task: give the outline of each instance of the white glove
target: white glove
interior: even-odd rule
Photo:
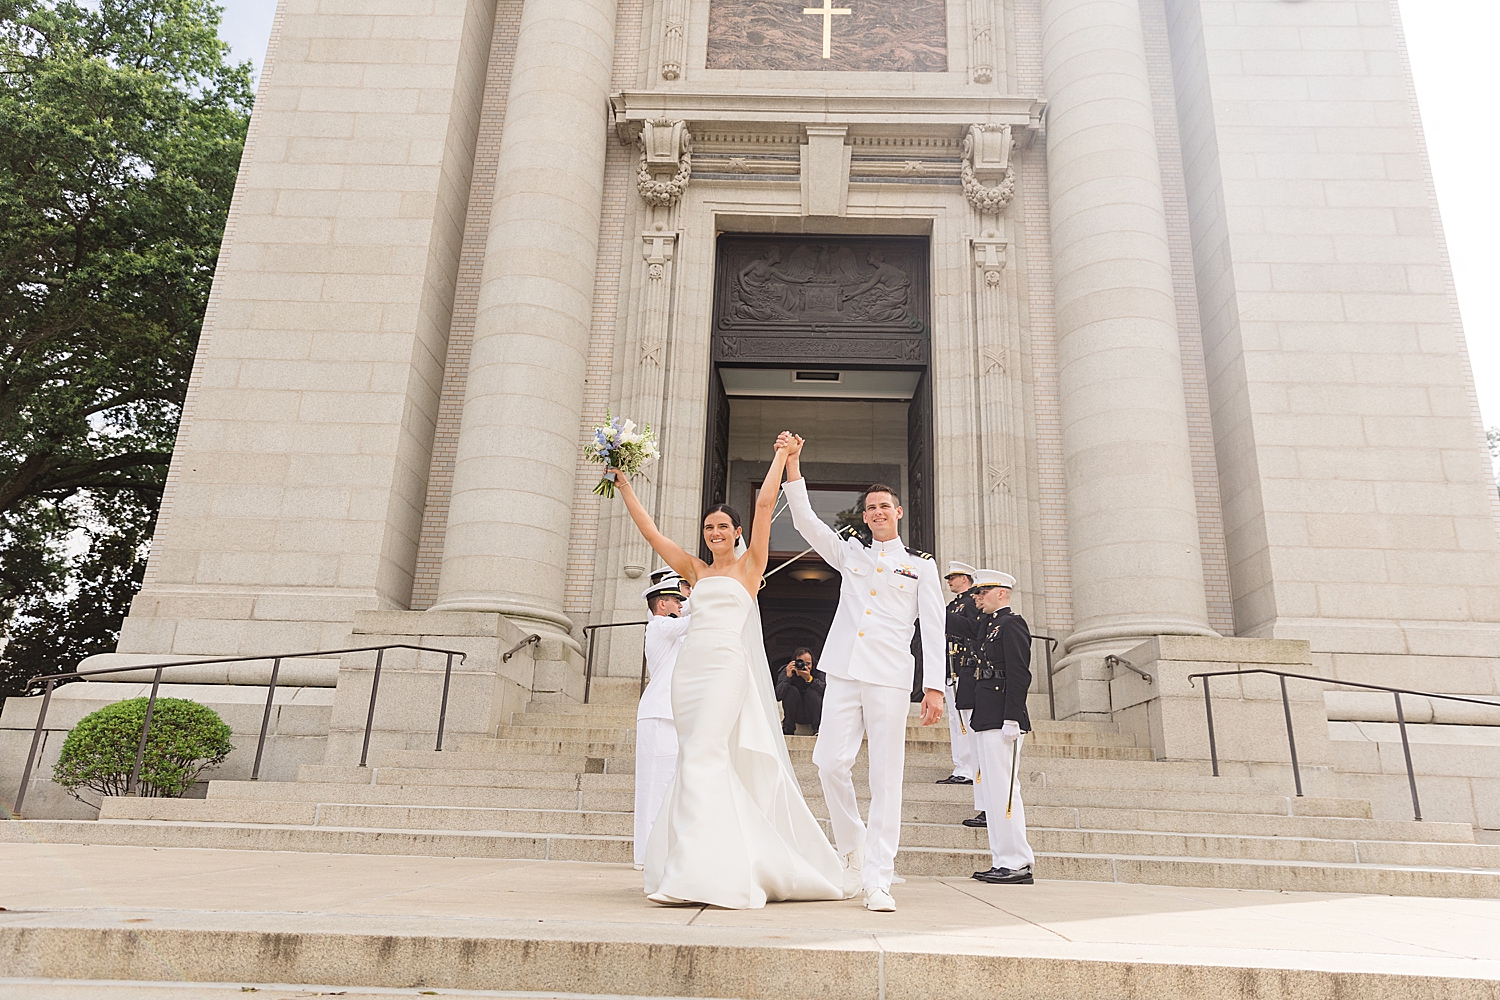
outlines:
[[[1003,725],[1000,731],[1001,735],[1005,742],[1012,743],[1019,739],[1022,734],[1018,722],[1011,720],[1006,720]]]

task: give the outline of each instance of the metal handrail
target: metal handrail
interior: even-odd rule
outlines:
[[[1047,688],[1049,699],[1049,712],[1052,722],[1057,720],[1054,682],[1053,651],[1059,643],[1058,639],[1046,635],[1032,634],[1033,641],[1042,639],[1045,643],[1044,650],[1046,662]]]
[[[1135,666],[1123,658],[1113,654],[1110,654],[1105,657],[1105,665],[1112,668],[1123,667],[1130,671],[1135,673],[1144,678],[1146,682],[1154,684],[1154,679],[1151,674]]]
[[[528,645],[539,644],[542,638],[540,634],[536,633],[532,633],[516,643],[501,656],[502,662],[509,662],[515,654]]]
[[[143,724],[143,729],[131,773],[127,780],[125,794],[130,796],[136,792],[163,671],[175,667],[272,660],[273,664],[251,778],[258,781],[281,662],[288,659],[315,658],[370,651],[377,653],[360,763],[361,768],[366,766],[384,652],[389,649],[408,649],[446,654],[446,663],[435,749],[441,752],[454,656],[462,663],[468,655],[464,652],[401,643],[308,652],[211,658],[117,667],[37,676],[26,681],[28,686],[40,682],[45,682],[43,698],[14,808],[14,815],[20,817],[35,763],[53,690],[63,680],[154,669],[154,675]]]
[[[582,630],[588,642],[588,650],[586,656],[585,684],[583,702],[589,704],[596,640],[596,631],[600,629],[633,626],[643,626],[647,624],[647,620],[622,622],[600,623],[584,626]],[[644,678],[646,669],[643,651],[642,673]],[[644,691],[644,679],[641,690]]]
[[[1327,685],[1350,687],[1391,693],[1394,697],[1398,726],[1400,731],[1415,821],[1422,822],[1422,816],[1401,696],[1406,695],[1489,706],[1500,708],[1500,703],[1462,696],[1419,691],[1262,668],[1244,670],[1204,672],[1187,675],[1191,687],[1196,678],[1204,679],[1204,697],[1213,776],[1220,777],[1209,683],[1213,677],[1261,674],[1279,677],[1279,681],[1297,798],[1304,795],[1286,684],[1287,679],[1307,680]]]

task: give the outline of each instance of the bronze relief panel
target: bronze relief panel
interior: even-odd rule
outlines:
[[[713,69],[792,71],[946,72],[947,21],[945,0],[714,0],[710,3],[706,68]]]
[[[927,363],[929,306],[928,247],[925,238],[774,237],[725,235],[719,238],[714,311],[714,361],[744,364],[838,362],[909,367]]]

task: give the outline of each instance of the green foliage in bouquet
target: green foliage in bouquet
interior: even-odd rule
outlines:
[[[659,456],[655,435],[648,423],[643,429],[637,429],[634,421],[612,416],[607,410],[605,423],[595,428],[585,448],[585,454],[589,461],[606,466],[606,469],[618,469],[632,477],[644,466]],[[616,494],[613,474],[607,471],[593,491],[594,495],[612,499]]]
[[[181,797],[205,769],[221,765],[233,748],[230,728],[212,709],[187,699],[157,698],[137,790],[142,797]],[[138,751],[148,699],[141,697],[105,706],[82,719],[66,737],[52,779],[82,801],[79,789],[86,788],[105,796],[123,794]]]

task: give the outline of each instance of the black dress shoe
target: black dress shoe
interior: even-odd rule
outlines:
[[[1023,869],[1014,870],[1002,868],[993,868],[989,871],[981,873],[976,871],[971,877],[975,879],[990,884],[1035,884],[1032,869],[1028,867]]]
[[[957,774],[952,774],[944,779],[939,779],[934,783],[945,785],[972,785],[974,780]]]
[[[963,820],[962,825],[973,828],[987,828],[986,812],[982,811],[972,818]]]

